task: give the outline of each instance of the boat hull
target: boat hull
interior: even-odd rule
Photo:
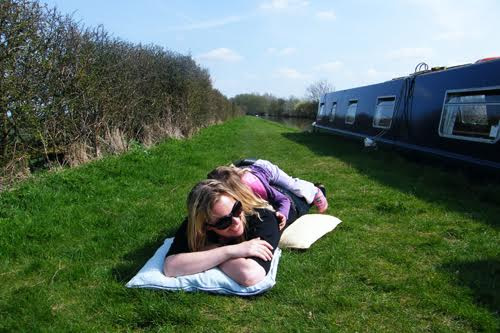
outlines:
[[[500,60],[496,60],[436,71],[431,71],[372,85],[329,93],[323,96],[319,105],[318,116],[313,126],[314,130],[360,139],[368,138],[381,145],[387,145],[459,162],[500,170]],[[391,104],[393,109],[391,117],[382,114],[389,112]]]

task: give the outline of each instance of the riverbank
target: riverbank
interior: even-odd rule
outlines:
[[[498,287],[500,233],[497,228],[500,209],[497,197],[500,189],[498,185],[475,185],[458,174],[448,174],[434,167],[418,165],[386,152],[362,153],[359,144],[320,134],[307,133],[255,117],[242,117],[201,131],[189,140],[169,140],[148,150],[138,148],[122,156],[108,158],[57,173],[43,173],[9,191],[0,194],[0,314],[0,331],[128,331],[156,330],[175,331],[316,331],[496,331],[500,330]],[[283,250],[276,286],[263,296],[249,299],[198,294],[162,292],[125,289],[124,285],[146,261],[167,236],[172,236],[185,214],[185,198],[192,186],[214,167],[244,157],[258,157],[271,160],[291,175],[325,184],[330,205],[328,212],[344,221],[339,227],[304,252]]]

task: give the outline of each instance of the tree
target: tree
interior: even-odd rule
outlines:
[[[272,100],[266,95],[260,95],[256,93],[252,93],[250,94],[240,94],[235,96],[232,100],[236,105],[240,107],[244,110],[246,114],[257,115],[263,115],[268,114],[269,110],[269,106]]]
[[[325,94],[327,93],[335,90],[332,84],[331,84],[325,79],[321,79],[309,85],[306,90],[306,98],[314,102],[319,102],[320,98]]]

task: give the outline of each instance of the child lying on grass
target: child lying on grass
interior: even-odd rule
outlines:
[[[241,184],[245,185],[251,189],[255,195],[267,201],[276,209],[276,213],[280,224],[280,230],[294,222],[299,217],[307,213],[313,204],[317,207],[320,213],[325,212],[328,207],[328,203],[325,194],[325,188],[321,185],[316,185],[307,181],[291,177],[283,171],[277,166],[266,160],[247,160],[236,161],[236,166],[222,166],[215,169],[208,174],[207,178],[211,178],[221,180],[233,190],[239,192]]]

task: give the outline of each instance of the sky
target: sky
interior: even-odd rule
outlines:
[[[119,0],[40,0],[50,7],[56,7],[60,13],[72,15],[74,19],[88,27],[104,26],[105,30],[113,36],[133,43],[154,44],[175,52],[191,55],[200,66],[209,70],[214,87],[228,97],[244,93],[269,93],[279,97],[304,97],[308,86],[319,80],[327,80],[336,91],[379,82],[413,73],[417,63],[425,62],[431,67],[472,63],[481,58],[500,56],[500,19],[500,0],[353,0],[349,1],[295,0]]]

